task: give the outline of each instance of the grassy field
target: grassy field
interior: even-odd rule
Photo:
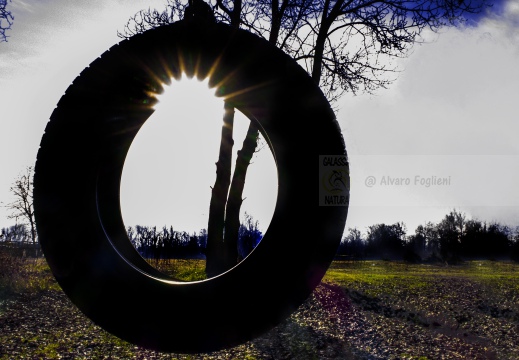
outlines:
[[[171,259],[167,260],[150,260],[147,262],[163,273],[177,280],[186,281],[196,281],[206,279],[205,268],[205,260],[191,259]]]
[[[397,262],[371,261],[353,262],[334,262],[323,280],[338,284],[369,319],[389,327],[388,331],[378,333],[382,341],[377,344],[394,346],[402,351],[398,356],[406,358],[405,347],[414,348],[408,343],[399,343],[398,338],[419,342],[422,347],[423,358],[476,358],[477,356],[468,352],[475,348],[481,350],[479,357],[491,359],[519,359],[519,348],[517,340],[519,336],[519,264],[508,262],[480,261],[471,261],[455,266],[431,265],[415,265]],[[458,342],[465,346],[467,353],[451,351],[446,347],[452,342]],[[434,349],[426,344],[437,341],[444,341],[445,348],[443,354],[441,348]]]
[[[468,261],[460,265],[453,266],[422,264],[410,264],[402,262],[380,261],[359,261],[355,262],[345,261],[337,261],[332,263],[325,277],[326,281],[335,282],[345,288],[361,290],[375,296],[389,295],[404,291],[417,292],[421,289],[436,287],[440,279],[448,280],[453,278],[467,281],[484,286],[489,286],[503,290],[508,290],[519,293],[519,263],[509,262],[488,261]]]
[[[291,318],[263,337],[239,347],[211,354],[161,354],[137,348],[108,334],[85,318],[64,296],[43,259],[10,259],[5,257],[1,259],[0,286],[0,359],[58,359],[62,358],[95,359],[99,358],[202,359],[403,359],[519,359],[519,264],[507,262],[472,261],[456,266],[413,264],[381,261],[333,262],[320,286],[311,297]],[[158,269],[174,277],[188,281],[204,279],[204,262],[199,260],[174,260],[153,263]]]

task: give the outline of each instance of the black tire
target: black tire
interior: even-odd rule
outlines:
[[[233,346],[252,339],[270,329],[291,314],[309,295],[322,279],[339,245],[347,216],[347,206],[319,206],[319,155],[347,155],[338,124],[326,98],[302,68],[282,52],[255,35],[220,24],[202,27],[185,22],[179,22],[143,33],[112,47],[80,74],[62,97],[52,115],[42,139],[35,170],[34,185],[34,203],[38,234],[44,253],[53,273],[63,290],[78,308],[98,325],[122,339],[147,348],[171,352],[205,352]],[[204,281],[185,283],[172,281],[146,263],[128,241],[120,210],[119,189],[124,160],[131,143],[140,128],[153,111],[154,96],[172,76],[179,76],[181,71],[203,78],[210,75],[210,84],[218,84],[219,94],[259,125],[272,150],[277,165],[279,190],[273,219],[260,244],[243,262],[224,274]]]

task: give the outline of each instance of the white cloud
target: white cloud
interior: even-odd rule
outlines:
[[[25,167],[34,164],[41,137],[51,114],[59,99],[76,76],[91,62],[113,45],[121,40],[117,36],[117,30],[121,30],[128,19],[141,9],[156,6],[161,8],[165,5],[159,0],[150,2],[141,0],[132,2],[104,2],[99,0],[86,2],[50,1],[35,2],[15,1],[9,4],[15,18],[8,42],[0,44],[0,164],[0,202],[9,203],[11,196],[8,189],[15,178]],[[6,220],[6,213],[4,208],[0,206],[0,227],[9,225],[11,221]]]
[[[513,28],[509,23],[484,20],[479,27],[462,29],[451,28],[445,30],[432,42],[416,47],[414,53],[403,62],[404,71],[389,90],[379,91],[378,95],[345,98],[338,117],[344,132],[348,151],[357,162],[352,163],[352,207],[349,215],[348,226],[364,227],[374,223],[403,221],[409,224],[412,233],[415,226],[427,220],[426,214],[445,213],[455,207],[484,220],[494,219],[510,222],[519,215],[516,185],[519,181],[519,144],[517,140],[519,125],[516,108],[519,85],[519,52],[514,39],[510,34]],[[371,203],[373,212],[369,213],[369,195],[363,187],[362,178],[375,170],[368,164],[361,164],[365,155],[377,156],[394,155],[386,164],[397,176],[402,162],[411,155],[444,157],[447,166],[457,165],[458,175],[467,177],[460,188],[438,189],[436,193],[417,192],[412,189],[378,189],[376,203]],[[469,159],[480,159],[481,170],[487,172],[471,181],[469,176],[475,176],[473,161],[463,161]],[[412,172],[418,165],[410,162],[407,169]]]

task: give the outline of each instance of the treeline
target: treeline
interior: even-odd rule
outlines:
[[[128,238],[136,249],[144,258],[156,260],[160,259],[183,258],[204,258],[207,241],[207,232],[205,228],[196,233],[190,234],[184,231],[178,231],[164,225],[162,229],[155,227],[137,225],[127,228]],[[13,254],[31,256],[41,256],[38,242],[33,242],[29,226],[22,224],[17,224],[0,230],[0,246]],[[245,213],[245,221],[239,225],[238,252],[240,258],[244,258],[254,249],[264,236],[258,227],[258,221],[254,221],[249,214]]]
[[[37,238],[33,240],[30,229],[26,224],[16,224],[11,226],[2,228],[0,231],[0,245],[1,249],[15,256],[24,257],[37,257],[42,256],[42,254]]]
[[[0,229],[0,241],[3,242],[22,244],[32,243],[32,239],[30,231],[28,227],[24,224],[17,224],[4,228]]]
[[[417,227],[413,234],[408,234],[405,224],[401,222],[393,224],[376,224],[368,227],[364,234],[357,228],[349,228],[337,251],[338,258],[357,259],[372,259],[403,260],[411,262],[439,262],[456,263],[468,259],[512,260],[519,261],[519,226],[514,228],[495,222],[488,223],[475,219],[467,219],[463,213],[453,210],[438,223],[428,222]],[[139,253],[146,259],[189,258],[204,258],[207,241],[207,232],[204,228],[197,233],[191,234],[168,227],[161,228],[138,225],[127,229],[128,237]],[[30,228],[23,223],[0,229],[0,246],[12,253],[29,256],[41,256],[38,243],[32,241]],[[249,214],[245,214],[245,221],[240,225],[238,244],[239,257],[244,258],[255,248],[264,235],[258,228],[258,224]]]
[[[506,225],[495,222],[488,223],[475,219],[467,219],[463,213],[453,210],[438,223],[429,222],[416,228],[414,234],[408,235],[405,224],[400,222],[391,225],[383,224],[377,224],[368,227],[366,234],[362,234],[357,228],[349,228],[346,236],[342,239],[338,252],[338,256],[354,259],[372,259],[403,260],[411,262],[444,262],[452,264],[471,259],[510,260],[519,261],[519,226],[513,229]]]
[[[204,258],[207,242],[207,230],[203,229],[196,233],[190,234],[184,231],[177,231],[170,227],[164,226],[161,230],[154,226],[153,227],[136,225],[137,226],[127,228],[128,237],[137,251],[145,258],[157,260],[161,259],[182,258]],[[238,240],[238,252],[241,259],[247,256],[257,245],[261,241],[263,234],[258,228],[258,222],[253,220],[251,216],[246,213],[244,223],[240,224]]]

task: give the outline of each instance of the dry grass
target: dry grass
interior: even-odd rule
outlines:
[[[205,260],[195,259],[162,259],[160,260],[147,260],[148,263],[164,274],[176,280],[185,281],[196,281],[206,279],[205,268]]]
[[[208,354],[165,354],[139,348],[118,339],[93,324],[77,310],[60,290],[43,259],[25,259],[0,256],[0,288],[11,297],[0,306],[0,359],[25,359],[30,358],[55,359],[66,358],[89,359],[95,358],[148,359],[373,359],[519,359],[519,264],[504,262],[476,261],[457,266],[429,265],[411,265],[403,263],[379,261],[347,262],[334,262],[325,277],[324,282],[300,308],[284,322],[263,336],[235,348]],[[203,260],[171,260],[150,263],[166,274],[187,281],[199,280],[205,277]]]

